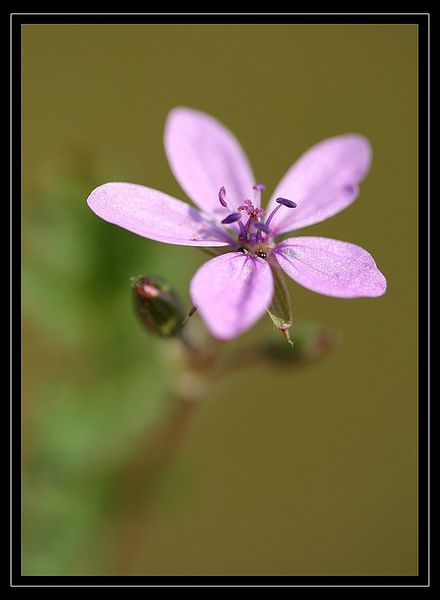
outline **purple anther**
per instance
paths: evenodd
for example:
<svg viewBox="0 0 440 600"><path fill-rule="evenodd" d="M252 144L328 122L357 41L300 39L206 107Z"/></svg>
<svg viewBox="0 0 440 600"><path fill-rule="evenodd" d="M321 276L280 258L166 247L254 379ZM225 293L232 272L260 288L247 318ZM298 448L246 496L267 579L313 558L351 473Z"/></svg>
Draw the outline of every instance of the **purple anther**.
<svg viewBox="0 0 440 600"><path fill-rule="evenodd" d="M280 197L276 199L276 202L280 204L289 208L296 208L297 206L297 205L294 201Z"/></svg>
<svg viewBox="0 0 440 600"><path fill-rule="evenodd" d="M242 215L241 214L240 212L234 212L229 215L220 222L223 224L230 224L236 222L240 220Z"/></svg>
<svg viewBox="0 0 440 600"><path fill-rule="evenodd" d="M264 192L265 190L265 185L261 183L260 183L253 186L253 189L258 191L260 192Z"/></svg>
<svg viewBox="0 0 440 600"><path fill-rule="evenodd" d="M265 232L263 233L270 234L271 232L271 230L267 223L258 222L254 224L254 227L259 230Z"/></svg>
<svg viewBox="0 0 440 600"><path fill-rule="evenodd" d="M225 187L222 186L219 191L218 196L218 198L220 202L223 207L227 207L227 204L225 200L226 192Z"/></svg>

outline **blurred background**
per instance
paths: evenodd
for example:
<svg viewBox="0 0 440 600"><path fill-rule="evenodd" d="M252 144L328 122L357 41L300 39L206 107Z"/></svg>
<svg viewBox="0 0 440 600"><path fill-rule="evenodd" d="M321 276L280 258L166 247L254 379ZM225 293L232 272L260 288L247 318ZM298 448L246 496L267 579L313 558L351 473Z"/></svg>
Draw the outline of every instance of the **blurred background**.
<svg viewBox="0 0 440 600"><path fill-rule="evenodd" d="M413 575L417 573L417 252L417 27L409 25L101 25L25 25L23 31L23 574L168 574ZM169 360L177 348L147 334L133 315L129 278L138 274L162 275L174 284L189 308L188 282L205 257L197 248L174 247L143 239L98 219L86 206L86 197L95 186L108 181L128 181L151 186L187 201L169 169L161 141L167 111L181 104L209 112L233 130L249 155L257 178L271 190L302 152L325 137L354 131L370 138L374 152L373 165L356 202L344 212L303 232L355 242L370 251L389 281L386 296L376 299L345 300L320 296L289 282L296 321L312 321L340 331L340 345L320 360L299 368L289 364L252 363L217 381L193 413L177 454L150 490L143 486L146 443L171 409L169 394L174 372ZM224 351L275 335L268 317ZM196 314L191 328L202 327Z"/></svg>

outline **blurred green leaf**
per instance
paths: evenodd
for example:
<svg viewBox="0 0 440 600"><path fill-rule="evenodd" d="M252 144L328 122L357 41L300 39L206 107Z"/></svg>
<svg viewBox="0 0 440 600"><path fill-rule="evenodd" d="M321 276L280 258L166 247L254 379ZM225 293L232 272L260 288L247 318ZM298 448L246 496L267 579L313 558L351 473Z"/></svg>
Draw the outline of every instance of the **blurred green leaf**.
<svg viewBox="0 0 440 600"><path fill-rule="evenodd" d="M103 180L84 165L79 169L73 157L70 165L55 172L36 193L23 217L25 233L23 243L23 307L26 330L32 330L38 352L26 357L26 391L24 399L25 410L30 416L26 421L24 453L24 568L27 573L54 574L82 568L74 562L82 555L80 549L91 543L99 525L103 499L109 491L109 474L122 464L142 437L146 436L167 407L166 397L169 374L164 372L158 342L147 336L137 322L132 305L130 276L137 272L168 272L182 288L192 264L186 260L179 264L175 255L163 253L157 245L102 221L87 208L86 199L91 190Z"/></svg>

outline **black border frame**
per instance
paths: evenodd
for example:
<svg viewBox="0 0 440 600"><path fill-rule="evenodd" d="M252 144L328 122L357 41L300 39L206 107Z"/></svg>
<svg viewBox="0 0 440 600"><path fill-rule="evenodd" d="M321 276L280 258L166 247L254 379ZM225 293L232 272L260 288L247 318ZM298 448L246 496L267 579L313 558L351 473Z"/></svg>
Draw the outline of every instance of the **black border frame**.
<svg viewBox="0 0 440 600"><path fill-rule="evenodd" d="M430 456L429 369L429 305L430 213L429 209L430 153L430 122L429 118L430 98L430 13L365 13L338 14L290 13L263 14L235 13L200 14L194 13L175 14L35 13L10 13L11 89L11 303L12 328L11 333L11 540L10 587L127 587L136 586L173 587L224 586L275 587L279 586L298 587L430 587L429 460ZM21 464L21 316L18 309L21 303L21 25L29 24L205 24L221 24L418 24L418 52L419 112L418 116L419 216L419 453L418 461L419 491L418 499L419 511L418 559L420 573L416 576L227 576L199 576L193 575L147 576L22 576L21 571L21 510Z"/></svg>

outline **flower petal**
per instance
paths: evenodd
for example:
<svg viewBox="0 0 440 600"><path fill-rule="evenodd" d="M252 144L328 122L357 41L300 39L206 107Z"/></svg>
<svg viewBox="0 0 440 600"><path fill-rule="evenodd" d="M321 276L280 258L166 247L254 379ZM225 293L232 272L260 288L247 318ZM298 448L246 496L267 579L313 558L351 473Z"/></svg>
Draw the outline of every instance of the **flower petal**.
<svg viewBox="0 0 440 600"><path fill-rule="evenodd" d="M208 328L215 337L225 340L234 338L253 325L265 312L271 301L273 293L273 281L270 267L263 259L238 252L231 252L212 259L205 263L196 273L191 282L190 293L193 303L198 309Z"/></svg>
<svg viewBox="0 0 440 600"><path fill-rule="evenodd" d="M146 238L172 244L192 246L221 246L228 245L229 239L225 231L213 224L196 209L168 195L156 190L136 184L122 183L108 183L98 187L89 195L87 202L92 211L105 220Z"/></svg>
<svg viewBox="0 0 440 600"><path fill-rule="evenodd" d="M217 216L223 216L234 211L251 193L255 180L247 157L237 140L230 131L214 118L202 112L182 107L171 111L168 117L165 129L164 144L170 166L177 180L185 192L200 208ZM230 209L222 207L219 201L219 191L223 186L226 191L226 201Z"/></svg>
<svg viewBox="0 0 440 600"><path fill-rule="evenodd" d="M277 206L276 201L277 197L289 198L297 203L297 207L291 210L281 209L273 219L273 229L276 235L320 222L340 212L354 201L358 194L358 184L365 176L371 163L371 148L367 139L354 133L326 139L309 149L287 172L277 187L268 206L268 215Z"/></svg>
<svg viewBox="0 0 440 600"><path fill-rule="evenodd" d="M377 269L375 261L369 253L357 245L332 239L317 237L295 237L284 240L275 248L275 255L280 265L290 277L308 289L326 295L347 298L381 296L386 290L386 280L382 273Z"/></svg>

